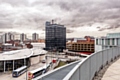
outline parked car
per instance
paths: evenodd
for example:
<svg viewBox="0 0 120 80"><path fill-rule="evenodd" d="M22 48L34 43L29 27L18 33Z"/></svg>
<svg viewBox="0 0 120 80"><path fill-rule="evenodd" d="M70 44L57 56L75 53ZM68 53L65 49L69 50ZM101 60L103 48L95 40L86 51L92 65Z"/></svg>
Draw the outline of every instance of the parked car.
<svg viewBox="0 0 120 80"><path fill-rule="evenodd" d="M42 63L46 63L46 60L42 60Z"/></svg>

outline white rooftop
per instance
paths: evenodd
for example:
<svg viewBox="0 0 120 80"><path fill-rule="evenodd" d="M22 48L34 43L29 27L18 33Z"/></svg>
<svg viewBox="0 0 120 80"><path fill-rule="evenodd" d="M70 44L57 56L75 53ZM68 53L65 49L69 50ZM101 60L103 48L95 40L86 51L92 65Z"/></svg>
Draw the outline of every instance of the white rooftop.
<svg viewBox="0 0 120 80"><path fill-rule="evenodd" d="M30 50L33 50L33 57L35 55L46 54L47 52L47 51L40 49L39 49L34 48Z"/></svg>
<svg viewBox="0 0 120 80"><path fill-rule="evenodd" d="M32 44L34 48L44 48L45 47L45 43L30 43Z"/></svg>
<svg viewBox="0 0 120 80"><path fill-rule="evenodd" d="M41 54L45 54L48 52L46 51L41 48L45 46L45 43L32 43L32 44L34 48L30 49L24 49L11 51L7 51L2 53L0 53L0 61L9 60L14 60L27 58L31 56L40 55Z"/></svg>
<svg viewBox="0 0 120 80"><path fill-rule="evenodd" d="M29 57L33 55L33 51L29 49L23 49L21 50L9 51L1 53L0 54L0 61L7 60L14 60L21 59Z"/></svg>
<svg viewBox="0 0 120 80"><path fill-rule="evenodd" d="M12 46L12 44L6 43L5 43L2 45L8 46Z"/></svg>

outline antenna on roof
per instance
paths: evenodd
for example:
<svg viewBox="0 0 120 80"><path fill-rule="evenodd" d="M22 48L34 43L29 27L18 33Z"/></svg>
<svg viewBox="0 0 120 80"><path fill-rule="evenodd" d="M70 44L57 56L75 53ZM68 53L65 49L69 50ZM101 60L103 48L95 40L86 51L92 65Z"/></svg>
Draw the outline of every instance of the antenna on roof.
<svg viewBox="0 0 120 80"><path fill-rule="evenodd" d="M52 18L52 24L54 24L54 20Z"/></svg>

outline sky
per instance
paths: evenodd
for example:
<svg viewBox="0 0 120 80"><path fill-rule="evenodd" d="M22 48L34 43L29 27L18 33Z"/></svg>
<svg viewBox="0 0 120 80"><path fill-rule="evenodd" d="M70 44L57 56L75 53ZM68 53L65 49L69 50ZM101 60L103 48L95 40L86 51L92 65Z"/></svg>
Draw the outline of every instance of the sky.
<svg viewBox="0 0 120 80"><path fill-rule="evenodd" d="M101 36L105 36L107 33L120 32L120 0L0 0L0 33L7 32L13 32L14 34L21 33L29 34L30 35L35 32L39 34L40 37L44 38L45 36L45 22L47 21L51 21L52 19L56 22L55 23L66 25L65 26L67 29L67 37L83 37L87 35L92 36L96 36L94 37Z"/></svg>

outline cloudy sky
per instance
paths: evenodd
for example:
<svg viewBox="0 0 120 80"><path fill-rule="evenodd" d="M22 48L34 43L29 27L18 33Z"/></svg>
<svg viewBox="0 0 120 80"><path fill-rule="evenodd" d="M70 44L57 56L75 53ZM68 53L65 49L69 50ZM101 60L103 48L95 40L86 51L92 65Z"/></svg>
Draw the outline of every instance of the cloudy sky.
<svg viewBox="0 0 120 80"><path fill-rule="evenodd" d="M56 23L64 24L67 29L67 37L82 37L86 35L97 36L103 36L107 34L105 33L116 32L120 32L120 0L0 0L0 32L12 32L25 33L29 34L34 33L34 32L39 33L40 37L44 37L45 36L45 32L44 30L46 21L50 21L53 19L54 19Z"/></svg>

